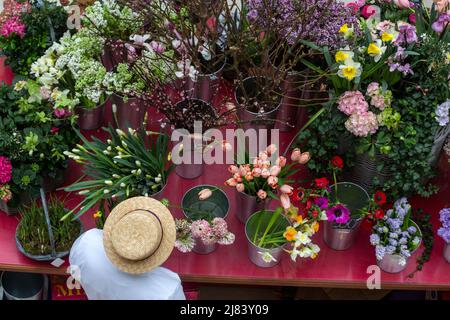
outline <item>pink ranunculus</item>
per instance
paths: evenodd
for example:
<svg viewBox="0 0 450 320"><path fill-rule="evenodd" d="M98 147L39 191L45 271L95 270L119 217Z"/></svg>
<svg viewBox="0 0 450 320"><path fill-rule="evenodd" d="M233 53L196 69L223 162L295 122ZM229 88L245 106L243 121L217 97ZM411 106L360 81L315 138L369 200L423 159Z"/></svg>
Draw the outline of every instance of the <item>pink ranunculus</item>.
<svg viewBox="0 0 450 320"><path fill-rule="evenodd" d="M9 182L11 180L12 176L12 165L10 159L6 157L2 156L0 156L0 184L5 184Z"/></svg>
<svg viewBox="0 0 450 320"><path fill-rule="evenodd" d="M193 237L200 238L210 233L211 233L211 228L209 222L205 220L198 220L191 223L191 230Z"/></svg>
<svg viewBox="0 0 450 320"><path fill-rule="evenodd" d="M366 19L368 19L376 13L376 9L372 6L370 5L366 5L362 7L361 11L361 15Z"/></svg>
<svg viewBox="0 0 450 320"><path fill-rule="evenodd" d="M416 20L415 13L412 13L410 14L408 19L410 23L415 25L416 24Z"/></svg>
<svg viewBox="0 0 450 320"><path fill-rule="evenodd" d="M281 192L288 195L292 195L293 191L293 187L285 184L281 186L280 189Z"/></svg>
<svg viewBox="0 0 450 320"><path fill-rule="evenodd" d="M281 204L284 209L289 209L291 205L290 198L287 194L282 194L280 197Z"/></svg>
<svg viewBox="0 0 450 320"><path fill-rule="evenodd" d="M263 190L259 190L257 193L257 196L261 199L263 200L267 198L267 192Z"/></svg>
<svg viewBox="0 0 450 320"><path fill-rule="evenodd" d="M269 176L267 182L269 186L273 189L276 189L278 186L278 178L273 176Z"/></svg>
<svg viewBox="0 0 450 320"><path fill-rule="evenodd" d="M281 167L276 165L271 168L270 169L270 175L272 176L276 176L274 177L278 176L281 171Z"/></svg>
<svg viewBox="0 0 450 320"><path fill-rule="evenodd" d="M244 184L240 183L236 185L236 188L238 192L243 192L245 191L245 187Z"/></svg>
<svg viewBox="0 0 450 320"><path fill-rule="evenodd" d="M286 165L287 161L287 159L285 157L281 156L279 157L278 157L276 161L276 165L281 166L279 167L284 167Z"/></svg>

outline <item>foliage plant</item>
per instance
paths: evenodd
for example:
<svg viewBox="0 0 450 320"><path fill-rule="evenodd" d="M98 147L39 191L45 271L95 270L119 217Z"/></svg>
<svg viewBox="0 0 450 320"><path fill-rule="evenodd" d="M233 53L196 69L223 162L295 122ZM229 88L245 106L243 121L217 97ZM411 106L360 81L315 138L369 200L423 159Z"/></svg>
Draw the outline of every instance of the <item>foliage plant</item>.
<svg viewBox="0 0 450 320"><path fill-rule="evenodd" d="M52 249L45 216L43 208L37 202L33 202L29 206L25 207L20 210L21 220L17 232L17 236L19 241L26 253L34 255L48 255L52 253ZM55 243L56 252L64 252L69 251L73 243L80 234L81 230L81 222L68 220L62 221L61 219L67 212L63 201L53 197L48 201L48 210L50 221Z"/></svg>
<svg viewBox="0 0 450 320"><path fill-rule="evenodd" d="M45 51L67 31L67 22L68 16L66 11L62 6L53 4L49 1L45 0L40 5L33 0L27 11L16 16L10 17L10 19L18 19L18 23L24 25L24 33L22 34L5 32L0 35L0 46L3 54L7 57L6 64L9 65L14 73L27 76L31 66ZM3 25L9 22L6 20Z"/></svg>
<svg viewBox="0 0 450 320"><path fill-rule="evenodd" d="M89 177L89 180L77 182L65 189L68 192L77 191L79 195L85 196L83 200L64 217L73 215L77 218L96 205L101 203L101 210L104 215L104 207L106 201L112 210L114 203L135 196L150 196L162 190L166 184L168 177L174 166L170 163L169 142L167 135L150 132L138 131L131 129L127 132L110 127L104 129L110 136L105 143L95 136L91 142L77 132L84 145L78 145L70 152L64 153L77 162L83 165L85 175ZM152 135L157 135L156 141L149 141L151 146L147 147L147 142Z"/></svg>

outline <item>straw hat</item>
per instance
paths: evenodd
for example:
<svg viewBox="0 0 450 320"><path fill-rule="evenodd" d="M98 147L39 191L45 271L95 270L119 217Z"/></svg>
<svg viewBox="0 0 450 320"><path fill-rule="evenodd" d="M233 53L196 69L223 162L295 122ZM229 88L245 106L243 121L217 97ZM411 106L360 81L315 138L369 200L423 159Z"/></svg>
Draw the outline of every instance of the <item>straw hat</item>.
<svg viewBox="0 0 450 320"><path fill-rule="evenodd" d="M176 230L174 220L169 210L160 202L154 199L146 197L135 197L122 202L114 208L107 219L104 227L103 242L105 250L107 256L114 265L122 271L131 274L141 274L149 271L159 266L165 262L173 250L176 237Z"/></svg>

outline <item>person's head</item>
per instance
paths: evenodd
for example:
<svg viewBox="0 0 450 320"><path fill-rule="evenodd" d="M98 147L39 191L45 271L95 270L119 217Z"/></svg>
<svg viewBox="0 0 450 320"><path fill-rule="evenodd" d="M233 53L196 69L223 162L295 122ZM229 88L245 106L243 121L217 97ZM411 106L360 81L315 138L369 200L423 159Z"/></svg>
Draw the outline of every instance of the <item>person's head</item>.
<svg viewBox="0 0 450 320"><path fill-rule="evenodd" d="M174 220L168 208L158 201L154 199L146 197L135 197L122 202L115 207L107 218L104 228L103 241L106 254L110 261L119 269L124 272L132 274L140 274L148 272L164 263L170 255L173 249L176 238L176 230Z"/></svg>

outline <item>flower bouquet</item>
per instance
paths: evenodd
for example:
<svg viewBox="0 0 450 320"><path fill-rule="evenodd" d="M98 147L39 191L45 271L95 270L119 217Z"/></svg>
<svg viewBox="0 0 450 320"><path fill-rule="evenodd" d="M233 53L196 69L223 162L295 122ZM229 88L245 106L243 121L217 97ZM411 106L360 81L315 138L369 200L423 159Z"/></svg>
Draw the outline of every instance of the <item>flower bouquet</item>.
<svg viewBox="0 0 450 320"><path fill-rule="evenodd" d="M402 271L406 268L408 260L411 256L419 247L422 241L422 234L419 228L415 222L411 220L411 207L406 198L401 198L394 203L394 207L388 210L382 219L378 219L373 228L372 234L370 237L370 243L375 247L375 251L377 262L381 269L390 273L397 273Z"/></svg>
<svg viewBox="0 0 450 320"><path fill-rule="evenodd" d="M439 216L440 214L440 222L442 223L442 227L439 228L437 234L445 241L444 252L444 257L449 264L450 262L450 210L449 208L445 208L440 211Z"/></svg>
<svg viewBox="0 0 450 320"><path fill-rule="evenodd" d="M289 196L294 188L289 185L293 182L292 178L299 170L294 167L299 164L306 164L310 158L309 152L301 152L300 149L296 149L292 152L291 157L292 163L287 165L287 159L283 156L275 157L278 148L272 144L267 147L264 151L260 152L258 156L253 159L252 163L230 165L228 169L232 177L225 182L225 185L236 188L238 208L237 215L238 219L244 224L249 216L256 211L260 211L267 207L271 199L277 199L277 192L281 192L280 199L284 208L290 208Z"/></svg>
<svg viewBox="0 0 450 320"><path fill-rule="evenodd" d="M136 131L130 128L128 132L109 127L104 129L111 137L104 142L94 136L92 143L78 133L84 145L78 145L70 152L64 152L67 156L84 166L84 173L92 179L78 182L64 189L68 192L77 191L79 195L86 197L64 217L75 214L76 219L95 205L100 204L100 214L96 215L105 220L106 210L105 205L107 204L110 211L119 201L135 196L149 196L161 199L163 190L167 182L168 177L174 166L169 164L170 158L168 147L168 139L166 135L153 132ZM150 147L147 148L146 142L151 135L157 135L156 141L152 141Z"/></svg>

